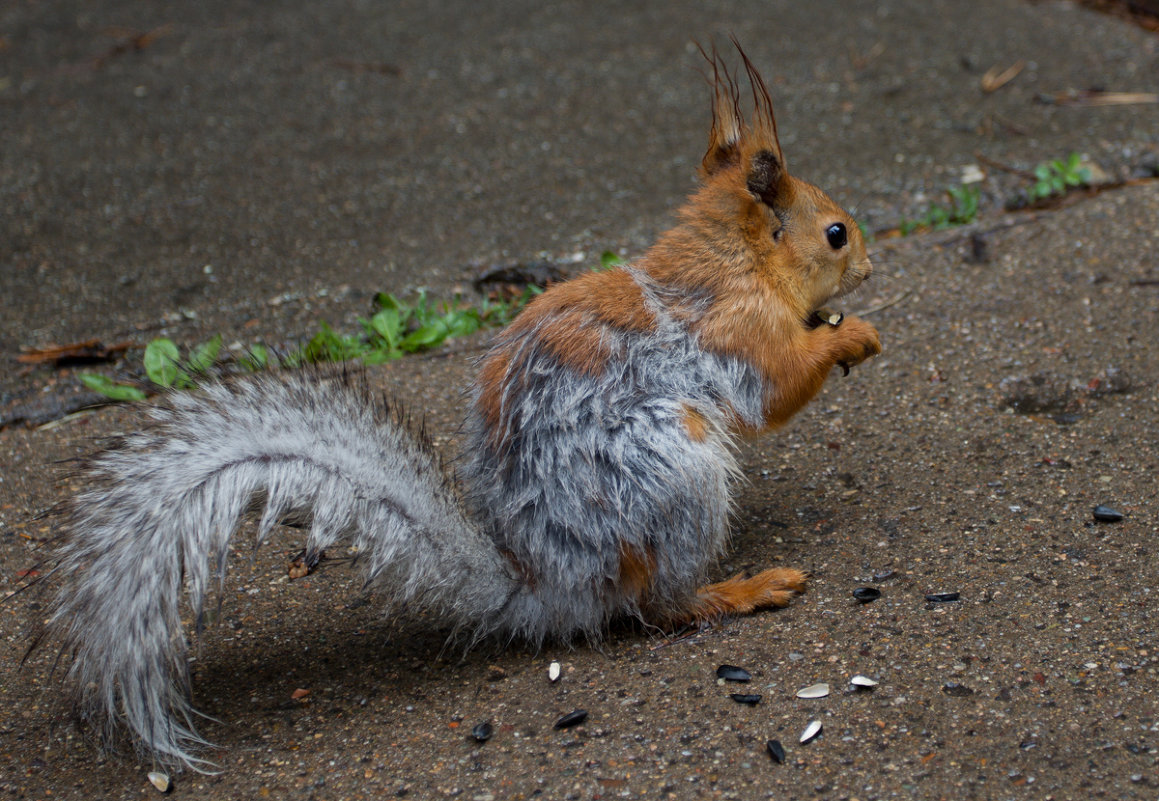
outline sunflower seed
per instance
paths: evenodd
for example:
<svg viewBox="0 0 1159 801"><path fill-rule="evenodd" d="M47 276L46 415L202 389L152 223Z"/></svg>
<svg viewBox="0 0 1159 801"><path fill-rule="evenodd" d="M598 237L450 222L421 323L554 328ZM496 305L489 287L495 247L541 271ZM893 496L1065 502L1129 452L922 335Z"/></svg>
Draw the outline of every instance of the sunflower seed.
<svg viewBox="0 0 1159 801"><path fill-rule="evenodd" d="M786 756L784 749L779 740L772 739L767 741L766 746L768 752L773 761L779 764L783 764L785 760Z"/></svg>
<svg viewBox="0 0 1159 801"><path fill-rule="evenodd" d="M552 728L559 729L566 729L578 725L586 720L588 713L586 710L579 709L565 715L558 719Z"/></svg>
<svg viewBox="0 0 1159 801"><path fill-rule="evenodd" d="M160 772L149 772L147 775L148 780L156 789L162 793L168 793L171 788L170 778L167 774Z"/></svg>
<svg viewBox="0 0 1159 801"><path fill-rule="evenodd" d="M1123 518L1123 514L1117 510L1105 505L1097 505L1093 511L1093 516L1096 521L1101 522L1120 522Z"/></svg>
<svg viewBox="0 0 1159 801"><path fill-rule="evenodd" d="M809 723L800 737L800 743L803 744L807 743L814 739L821 733L822 727L822 722L814 720Z"/></svg>
<svg viewBox="0 0 1159 801"><path fill-rule="evenodd" d="M759 703L762 697L760 694L744 694L734 693L729 695L731 699L738 703L748 705L755 705Z"/></svg>
<svg viewBox="0 0 1159 801"><path fill-rule="evenodd" d="M716 673L717 678L727 681L740 682L747 682L751 680L751 674L745 669L735 666L726 664L722 664L717 668Z"/></svg>
<svg viewBox="0 0 1159 801"><path fill-rule="evenodd" d="M549 667L548 676L550 682L556 682L560 678L561 668L560 664L558 662L552 661Z"/></svg>
<svg viewBox="0 0 1159 801"><path fill-rule="evenodd" d="M861 603L868 603L876 600L881 597L881 593L878 589L870 587L861 587L853 590L852 593L854 598Z"/></svg>
<svg viewBox="0 0 1159 801"><path fill-rule="evenodd" d="M856 675L850 679L850 683L857 688L865 688L870 689L878 685L878 682L870 678L863 675Z"/></svg>
<svg viewBox="0 0 1159 801"><path fill-rule="evenodd" d="M485 742L491 738L493 734L493 725L489 722L483 722L475 726L472 730L472 736L476 741L481 743Z"/></svg>
<svg viewBox="0 0 1159 801"><path fill-rule="evenodd" d="M803 688L796 693L796 697L804 699L814 699L826 697L830 691L830 686L826 683L819 683Z"/></svg>
<svg viewBox="0 0 1159 801"><path fill-rule="evenodd" d="M940 603L958 601L961 595L957 592L949 592L947 593L940 593L928 594L925 596L925 600L932 603Z"/></svg>

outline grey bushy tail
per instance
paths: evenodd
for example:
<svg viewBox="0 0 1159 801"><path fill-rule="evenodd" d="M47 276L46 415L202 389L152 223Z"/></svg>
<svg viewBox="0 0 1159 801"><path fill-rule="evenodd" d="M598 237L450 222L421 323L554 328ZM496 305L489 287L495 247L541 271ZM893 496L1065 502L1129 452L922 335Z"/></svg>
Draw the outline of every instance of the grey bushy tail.
<svg viewBox="0 0 1159 801"><path fill-rule="evenodd" d="M128 726L142 750L170 762L196 767L200 761L193 752L205 742L194 731L180 602L184 588L199 625L210 580L224 581L229 543L242 515L261 500L256 548L288 513L308 511L311 523L306 553L315 554L340 541L355 545L370 584L390 601L415 603L440 613L451 624L483 634L498 625L504 608L520 585L514 571L490 540L464 514L456 489L427 443L413 436L382 404L344 383L309 374L209 386L203 392L179 395L153 411L153 425L92 459L89 471L90 487L73 502L68 536L55 571L62 583L47 628L72 656L68 674L82 713L111 737L118 722Z"/></svg>

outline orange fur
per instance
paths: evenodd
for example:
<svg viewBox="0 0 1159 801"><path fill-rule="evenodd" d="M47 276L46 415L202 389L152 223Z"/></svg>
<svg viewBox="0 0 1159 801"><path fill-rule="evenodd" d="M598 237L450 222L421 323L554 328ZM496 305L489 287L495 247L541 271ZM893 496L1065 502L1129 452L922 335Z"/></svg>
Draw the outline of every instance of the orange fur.
<svg viewBox="0 0 1159 801"><path fill-rule="evenodd" d="M739 574L727 580L700 588L694 601L675 622L679 624L711 621L727 615L748 614L760 608L787 606L794 595L804 591L807 575L792 568L770 568L748 579Z"/></svg>
<svg viewBox="0 0 1159 801"><path fill-rule="evenodd" d="M655 569L655 557L651 552L643 551L622 542L619 547L619 569L616 590L624 597L640 602L645 600L652 581L651 576Z"/></svg>
<svg viewBox="0 0 1159 801"><path fill-rule="evenodd" d="M682 421L690 439L695 442L703 442L707 439L708 431L708 420L704 415L691 406L685 405L683 409Z"/></svg>

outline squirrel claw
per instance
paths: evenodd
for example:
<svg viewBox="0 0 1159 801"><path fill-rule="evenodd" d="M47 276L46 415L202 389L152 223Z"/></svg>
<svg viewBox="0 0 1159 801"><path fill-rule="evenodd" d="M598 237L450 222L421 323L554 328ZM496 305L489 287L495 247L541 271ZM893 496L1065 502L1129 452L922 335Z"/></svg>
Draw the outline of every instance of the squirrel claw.
<svg viewBox="0 0 1159 801"><path fill-rule="evenodd" d="M850 375L850 367L848 363L842 361L837 363L843 370L843 377Z"/></svg>

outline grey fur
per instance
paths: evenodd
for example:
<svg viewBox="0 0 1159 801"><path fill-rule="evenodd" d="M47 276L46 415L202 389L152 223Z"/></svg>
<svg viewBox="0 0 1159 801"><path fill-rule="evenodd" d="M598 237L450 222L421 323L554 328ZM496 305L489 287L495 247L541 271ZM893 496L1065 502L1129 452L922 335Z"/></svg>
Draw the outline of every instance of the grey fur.
<svg viewBox="0 0 1159 801"><path fill-rule="evenodd" d="M470 636L597 638L611 616L641 613L639 600L620 592L620 556L624 546L655 557L646 605L665 611L685 606L727 538L731 483L737 471L725 409L751 426L761 421L762 383L752 366L703 351L688 326L707 305L652 285L643 273L631 271L656 325L642 334L601 326L602 341L613 354L600 376L585 376L556 364L533 326L502 333L496 347L522 355L502 399L509 437L496 448L481 417L479 389L467 421L468 442L461 489L443 472L433 452L365 393L310 373L211 385L198 393L176 395L153 412L153 425L92 460L89 489L77 498L56 574L64 581L48 626L72 655L68 676L84 712L108 734L123 723L146 754L194 768L201 739L195 731L179 605L183 588L199 621L211 580L224 581L230 537L255 498L263 502L256 548L278 522L295 510L311 512L308 549L315 553L340 541L357 546L369 581L390 604L410 603L433 611ZM689 438L682 418L691 407L707 422L702 442Z"/></svg>

